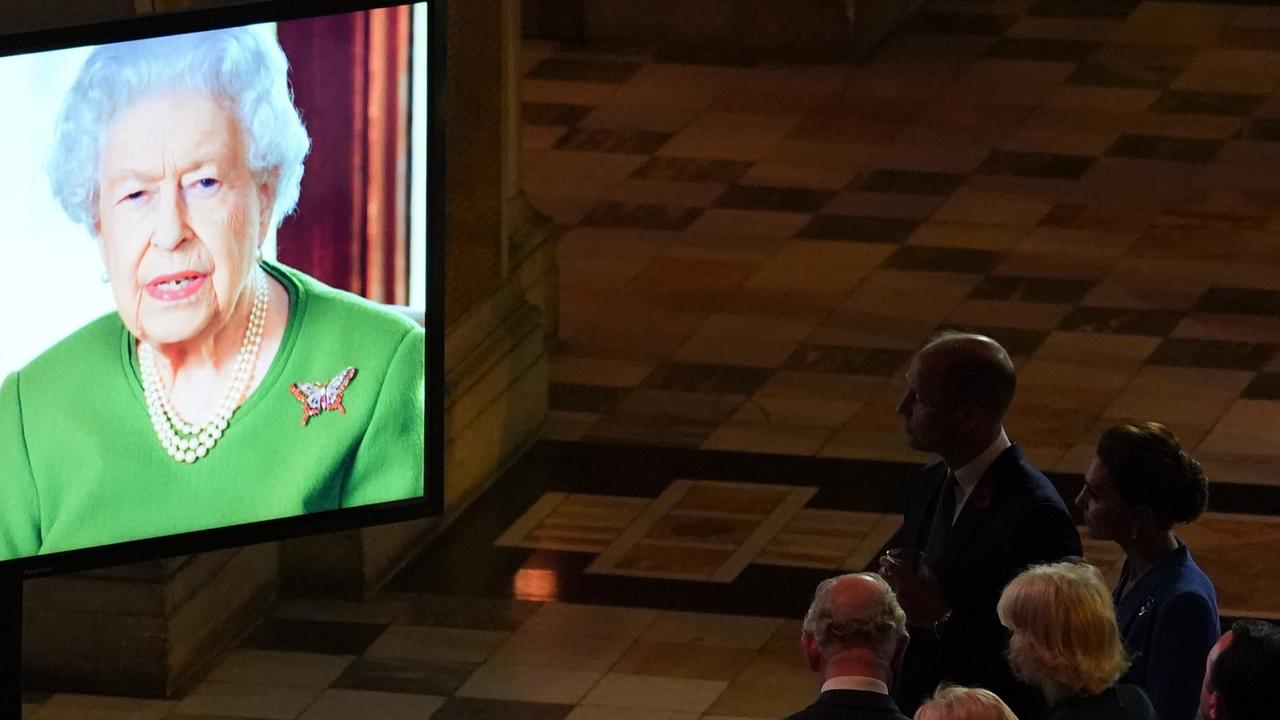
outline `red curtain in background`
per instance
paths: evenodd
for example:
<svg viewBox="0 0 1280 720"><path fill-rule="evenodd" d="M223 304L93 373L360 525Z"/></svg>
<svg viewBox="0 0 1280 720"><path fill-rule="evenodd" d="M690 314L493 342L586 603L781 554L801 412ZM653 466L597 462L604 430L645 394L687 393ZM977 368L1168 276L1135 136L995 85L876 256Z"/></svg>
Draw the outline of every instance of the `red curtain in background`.
<svg viewBox="0 0 1280 720"><path fill-rule="evenodd" d="M312 141L296 214L285 220L278 233L279 260L329 284L383 303L407 304L409 251L407 241L408 191L408 127L411 16L409 7L396 7L279 24L279 40L289 60L294 97Z"/></svg>

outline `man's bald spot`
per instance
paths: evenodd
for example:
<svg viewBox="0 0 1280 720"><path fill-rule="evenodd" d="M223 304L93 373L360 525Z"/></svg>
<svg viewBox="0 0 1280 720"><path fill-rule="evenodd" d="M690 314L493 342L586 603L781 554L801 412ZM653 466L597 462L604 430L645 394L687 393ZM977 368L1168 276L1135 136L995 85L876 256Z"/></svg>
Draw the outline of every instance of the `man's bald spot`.
<svg viewBox="0 0 1280 720"><path fill-rule="evenodd" d="M1002 413L1011 402L1016 384L1016 370L1006 350L990 337L969 333L947 332L930 340L917 355L919 365L932 367L939 375L939 380L946 394L956 401L975 401L992 404Z"/></svg>
<svg viewBox="0 0 1280 720"><path fill-rule="evenodd" d="M865 617L873 613L883 601L884 588L865 574L852 574L839 577L829 592L827 601L835 616L844 618L851 617Z"/></svg>

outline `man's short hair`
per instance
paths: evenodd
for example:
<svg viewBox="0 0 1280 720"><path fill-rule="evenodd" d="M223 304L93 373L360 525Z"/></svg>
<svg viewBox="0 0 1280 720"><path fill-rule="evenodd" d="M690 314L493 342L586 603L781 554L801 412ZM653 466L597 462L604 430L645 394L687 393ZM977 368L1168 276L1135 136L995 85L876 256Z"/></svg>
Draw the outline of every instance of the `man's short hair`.
<svg viewBox="0 0 1280 720"><path fill-rule="evenodd" d="M943 330L930 337L922 350L940 358L938 380L949 401L957 404L970 402L993 408L1002 416L1012 402L1016 386L1016 370L1006 350L994 340L986 336L952 330Z"/></svg>
<svg viewBox="0 0 1280 720"><path fill-rule="evenodd" d="M861 648L871 650L876 657L885 662L891 661L899 640L906 635L906 616L889 585L878 574L865 572L832 577L820 582L815 591L814 599L803 621L803 631L813 637L824 657L844 649ZM859 578L871 582L879 592L874 601L861 606L858 613L850 613L847 608L831 602L831 590L844 578Z"/></svg>
<svg viewBox="0 0 1280 720"><path fill-rule="evenodd" d="M1219 702L1224 710L1227 720L1259 720L1276 716L1275 683L1280 677L1280 626L1261 620L1239 620L1231 627L1232 639L1219 654L1209 670L1208 690L1219 694Z"/></svg>

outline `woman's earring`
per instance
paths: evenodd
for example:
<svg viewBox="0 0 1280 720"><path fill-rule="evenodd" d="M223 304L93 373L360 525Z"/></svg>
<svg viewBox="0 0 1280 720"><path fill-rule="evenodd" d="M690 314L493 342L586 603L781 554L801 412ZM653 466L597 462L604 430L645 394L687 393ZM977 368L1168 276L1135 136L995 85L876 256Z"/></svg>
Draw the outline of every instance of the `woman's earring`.
<svg viewBox="0 0 1280 720"><path fill-rule="evenodd" d="M109 283L110 279L108 274L106 271L102 271L100 278L100 281L104 284Z"/></svg>

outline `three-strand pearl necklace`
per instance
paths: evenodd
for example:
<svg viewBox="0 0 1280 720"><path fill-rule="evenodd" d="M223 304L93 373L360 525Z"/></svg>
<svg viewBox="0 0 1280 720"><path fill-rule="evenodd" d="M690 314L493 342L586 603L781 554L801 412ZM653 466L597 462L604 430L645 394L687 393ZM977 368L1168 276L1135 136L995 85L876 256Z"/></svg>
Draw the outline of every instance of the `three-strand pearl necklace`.
<svg viewBox="0 0 1280 720"><path fill-rule="evenodd" d="M201 425L193 425L184 421L173 406L157 369L154 349L145 342L140 343L139 358L143 388L152 425L163 447L175 461L190 464L206 456L221 437L244 394L255 369L261 345L269 299L269 292L265 273L256 268L256 288L248 325L236 360L232 377L216 412Z"/></svg>

